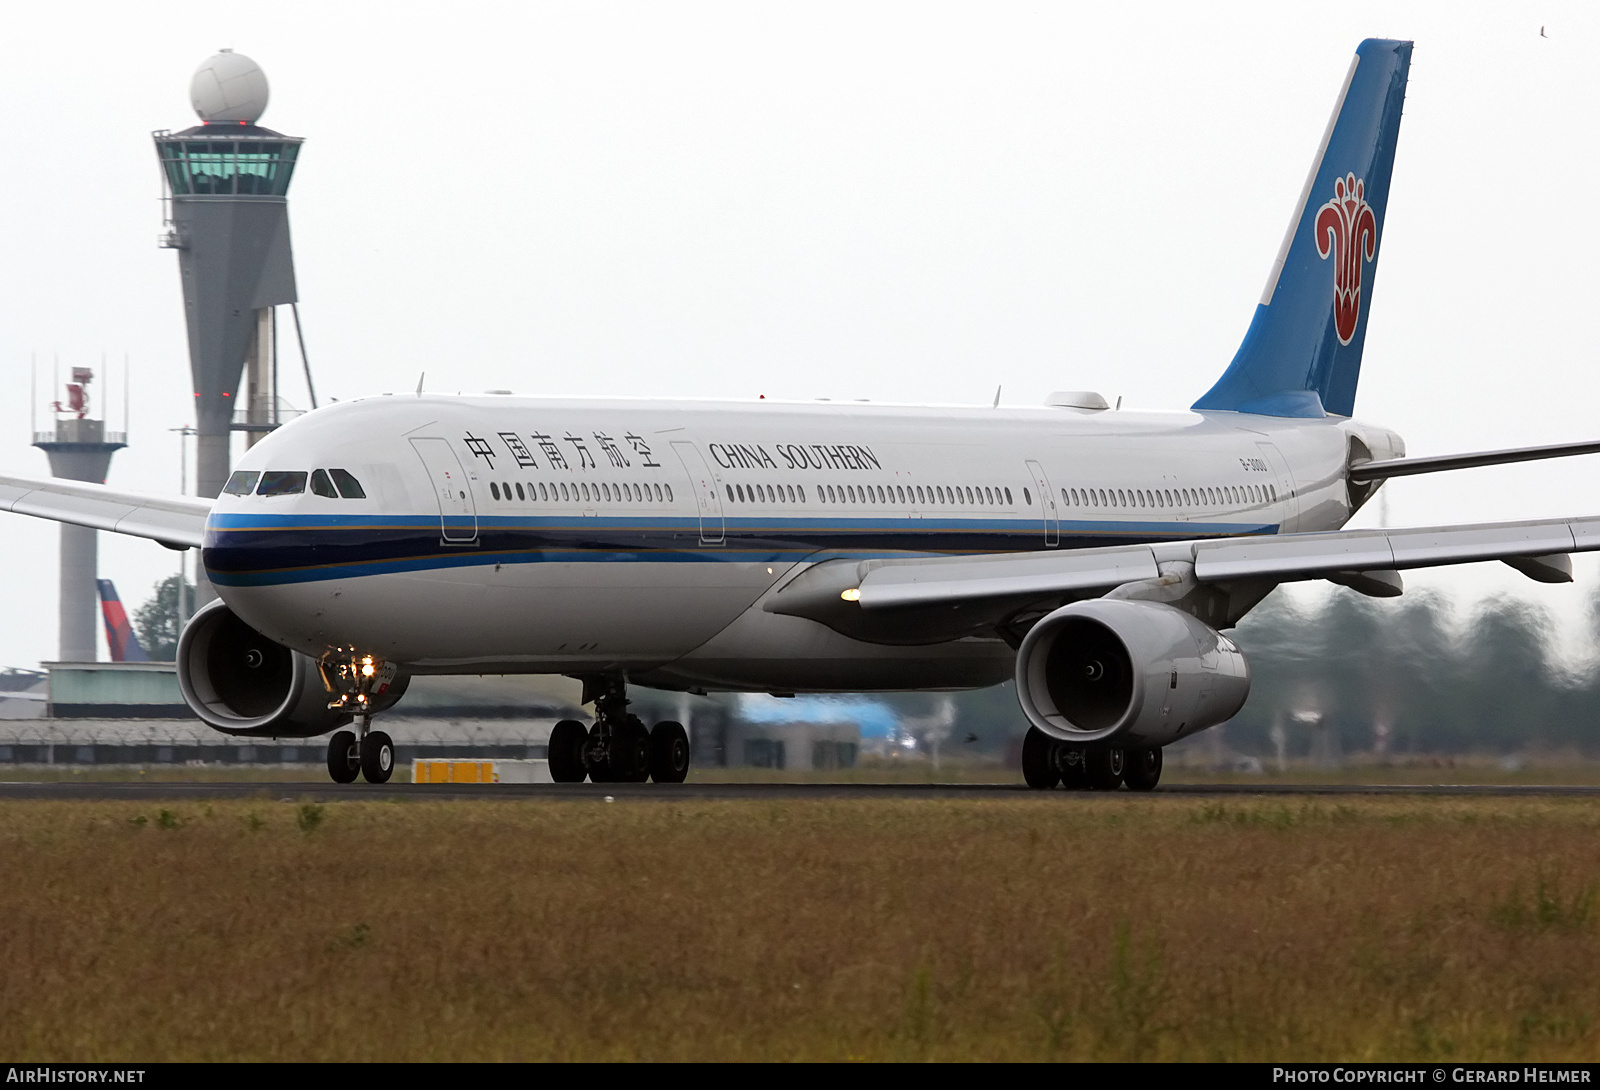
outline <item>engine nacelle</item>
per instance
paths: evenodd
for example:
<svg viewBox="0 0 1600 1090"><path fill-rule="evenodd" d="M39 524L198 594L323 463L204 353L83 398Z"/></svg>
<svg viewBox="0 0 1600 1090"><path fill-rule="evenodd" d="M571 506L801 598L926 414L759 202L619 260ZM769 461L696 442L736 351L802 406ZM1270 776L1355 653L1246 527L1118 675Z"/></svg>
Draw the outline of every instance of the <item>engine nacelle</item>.
<svg viewBox="0 0 1600 1090"><path fill-rule="evenodd" d="M331 699L315 660L280 645L249 626L220 599L208 603L191 618L181 636L177 653L177 675L182 695L191 709L210 726L226 734L284 737L309 737L325 733L351 721L351 714L326 707ZM375 713L393 705L403 693L409 678L401 673L373 705Z"/></svg>
<svg viewBox="0 0 1600 1090"><path fill-rule="evenodd" d="M1229 719L1241 709L1250 691L1249 669L1244 656L1230 639L1174 606L1124 599L1095 599L1068 604L1035 623L1018 651L1016 677L1019 702L1030 722L1051 737L1077 743L1111 742L1127 746L1158 747Z"/></svg>

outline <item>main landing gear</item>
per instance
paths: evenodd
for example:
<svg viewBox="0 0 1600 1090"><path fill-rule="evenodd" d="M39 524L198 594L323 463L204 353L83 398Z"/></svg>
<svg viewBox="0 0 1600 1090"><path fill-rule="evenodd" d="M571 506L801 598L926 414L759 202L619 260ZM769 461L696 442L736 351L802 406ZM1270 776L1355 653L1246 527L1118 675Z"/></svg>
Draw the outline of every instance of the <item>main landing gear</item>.
<svg viewBox="0 0 1600 1090"><path fill-rule="evenodd" d="M1115 790L1123 786L1135 791L1150 791L1158 784L1162 769L1162 751L1160 747L1129 747L1077 746L1052 738L1035 727L1030 727L1024 739L1022 762L1024 778L1030 789L1047 790L1060 784L1070 790Z"/></svg>
<svg viewBox="0 0 1600 1090"><path fill-rule="evenodd" d="M587 728L578 720L564 720L556 724L550 736L548 755L552 779L559 783L582 783L586 778L595 783L641 783L651 780L657 783L680 783L685 779L689 765L689 740L683 725L668 720L648 730L637 716L628 713L624 682L619 678L608 677L598 681L588 681L585 685L598 685L599 691L594 698L596 712L594 725Z"/></svg>

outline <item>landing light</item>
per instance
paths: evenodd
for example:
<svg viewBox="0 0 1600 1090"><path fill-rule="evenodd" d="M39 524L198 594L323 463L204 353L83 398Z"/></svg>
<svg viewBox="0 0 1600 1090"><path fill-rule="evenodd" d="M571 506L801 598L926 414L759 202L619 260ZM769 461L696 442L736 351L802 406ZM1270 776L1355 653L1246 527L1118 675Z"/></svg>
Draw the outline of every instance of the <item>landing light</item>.
<svg viewBox="0 0 1600 1090"><path fill-rule="evenodd" d="M842 591L840 597L844 600L850 602L857 602L860 598L860 592L858 588L852 588Z"/></svg>

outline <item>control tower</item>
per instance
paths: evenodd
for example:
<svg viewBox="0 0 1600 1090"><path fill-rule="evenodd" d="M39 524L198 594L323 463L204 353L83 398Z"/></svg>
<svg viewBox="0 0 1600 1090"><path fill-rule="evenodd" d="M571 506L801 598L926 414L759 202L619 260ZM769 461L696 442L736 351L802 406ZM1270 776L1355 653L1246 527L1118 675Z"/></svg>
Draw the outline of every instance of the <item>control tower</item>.
<svg viewBox="0 0 1600 1090"><path fill-rule="evenodd" d="M33 444L47 453L53 477L104 484L113 454L126 445L126 434L106 431L104 419L90 419L88 388L94 377L91 369L74 367L71 382L66 385L67 403L53 402L53 431L35 431ZM60 527L59 662L95 662L98 617L97 562L97 530L64 523Z"/></svg>
<svg viewBox="0 0 1600 1090"><path fill-rule="evenodd" d="M202 124L177 132L154 133L169 209L162 245L178 250L187 326L197 427L196 492L203 497L216 497L229 476L231 431L246 431L250 443L276 425L276 306L297 302L286 196L302 141L256 125L268 102L268 83L260 67L246 56L225 49L202 64L191 79L191 101ZM249 385L241 398L239 381L247 371Z"/></svg>

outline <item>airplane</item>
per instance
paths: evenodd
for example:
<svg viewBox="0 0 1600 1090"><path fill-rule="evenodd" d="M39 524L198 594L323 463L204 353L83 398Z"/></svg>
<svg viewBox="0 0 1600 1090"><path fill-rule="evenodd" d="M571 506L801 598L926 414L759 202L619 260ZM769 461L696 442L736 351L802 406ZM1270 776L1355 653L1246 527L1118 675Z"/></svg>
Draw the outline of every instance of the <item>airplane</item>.
<svg viewBox="0 0 1600 1090"><path fill-rule="evenodd" d="M776 694L971 689L1014 679L1027 730L1022 775L1031 788L1152 790L1161 778L1163 747L1233 717L1250 693L1250 667L1227 631L1282 582L1323 579L1375 597L1401 594L1404 569L1498 560L1541 582L1571 581L1570 553L1600 549L1600 517L1399 529L1340 530L1389 477L1599 452L1600 441L1412 458L1398 433L1353 417L1412 43L1371 38L1358 46L1247 333L1227 368L1186 412L1121 412L1092 392L1061 392L1039 407L582 399L384 394L324 407L286 424L250 448L216 500L152 496L91 484L0 476L0 508L198 549L217 598L198 611L182 633L176 670L184 698L199 718L224 734L310 737L332 732L327 762L334 781L386 781L393 772L394 743L373 719L398 702L412 677L429 674L556 673L581 678L594 723L564 720L550 734L549 769L557 782L683 781L690 747L680 723L644 724L628 710L627 685Z"/></svg>
<svg viewBox="0 0 1600 1090"><path fill-rule="evenodd" d="M108 648L113 662L145 662L149 659L130 623L113 581L106 579L96 579L100 599Z"/></svg>

